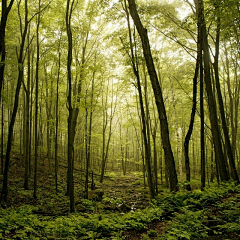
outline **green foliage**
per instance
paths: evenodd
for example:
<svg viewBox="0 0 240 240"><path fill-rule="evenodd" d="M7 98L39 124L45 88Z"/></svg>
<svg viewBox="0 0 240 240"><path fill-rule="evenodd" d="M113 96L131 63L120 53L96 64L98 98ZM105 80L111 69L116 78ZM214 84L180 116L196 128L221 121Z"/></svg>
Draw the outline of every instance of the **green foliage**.
<svg viewBox="0 0 240 240"><path fill-rule="evenodd" d="M144 183L140 180L136 180L136 181L131 184L134 185L140 185Z"/></svg>
<svg viewBox="0 0 240 240"><path fill-rule="evenodd" d="M0 212L0 216L1 214L2 218L0 218L0 234L3 236L8 236L12 238L13 239L29 239L29 235L40 236L38 230L39 229L44 228L44 226L40 220L36 215L31 214L34 209L36 209L35 207L27 205L24 205L15 210L13 209L1 210Z"/></svg>
<svg viewBox="0 0 240 240"><path fill-rule="evenodd" d="M176 214L173 223L170 228L167 232L167 236L186 239L200 238L201 237L203 238L208 236L208 232L209 228L203 224L204 218L204 212L203 210L195 211L188 210L187 208L182 208L183 212L179 213Z"/></svg>
<svg viewBox="0 0 240 240"><path fill-rule="evenodd" d="M0 235L2 239L93 239L104 238L121 239L121 233L129 229L145 230L147 234L144 234L143 239L149 239L153 237L157 237L157 239L186 239L205 238L210 234L227 234L240 233L240 205L239 201L240 197L240 187L232 183L225 183L218 188L211 188L203 192L199 191L191 192L184 191L170 195L162 199L157 199L153 201L149 207L143 210L138 210L120 214L118 213L99 213L97 204L93 201L83 199L82 204L91 213L76 213L65 216L45 216L37 213L44 208L41 205L37 207L26 205L16 208L0 209ZM164 235L159 236L156 230L152 229L148 229L148 224L155 220L162 220L166 215L170 216L171 222L165 230ZM123 200L120 198L115 199L111 198L104 198L102 203L122 204ZM211 227L211 221L216 223ZM219 214L214 214L215 210Z"/></svg>
<svg viewBox="0 0 240 240"><path fill-rule="evenodd" d="M115 172L111 172L107 174L108 178L109 176L111 180L114 180L116 177L116 173Z"/></svg>
<svg viewBox="0 0 240 240"><path fill-rule="evenodd" d="M122 204L123 202L122 198L118 198L114 199L114 198L105 197L104 199L103 197L103 202L108 203L110 203L116 206L119 204Z"/></svg>
<svg viewBox="0 0 240 240"><path fill-rule="evenodd" d="M157 235L157 231L152 229L148 230L148 235L151 237L156 237Z"/></svg>
<svg viewBox="0 0 240 240"><path fill-rule="evenodd" d="M96 209L96 202L93 201L88 199L82 199L82 201L81 199L82 203L86 209L94 212Z"/></svg>
<svg viewBox="0 0 240 240"><path fill-rule="evenodd" d="M174 217L171 226L167 230L164 236L162 236L158 239L186 239L205 238L211 234L235 233L239 233L239 223L240 220L239 215L239 203L236 204L236 198L230 198L221 203L221 199L228 196L229 193L239 192L240 187L233 182L228 183L224 183L218 188L211 188L203 192L198 191L191 193L182 192L165 198L163 203L165 207L175 210ZM217 211L221 213L221 216L216 216L211 211L211 209L217 207ZM210 223L212 220L218 225L212 227ZM202 209L207 206L211 206L213 208L208 208Z"/></svg>

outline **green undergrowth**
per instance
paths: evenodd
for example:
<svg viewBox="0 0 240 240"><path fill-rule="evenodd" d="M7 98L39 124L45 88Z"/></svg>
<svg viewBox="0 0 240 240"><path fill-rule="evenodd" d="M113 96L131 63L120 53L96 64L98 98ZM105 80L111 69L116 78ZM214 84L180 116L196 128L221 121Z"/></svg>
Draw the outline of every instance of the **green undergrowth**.
<svg viewBox="0 0 240 240"><path fill-rule="evenodd" d="M164 199L165 207L173 212L174 212L171 223L166 230L164 235L158 237L158 239L207 239L212 236L219 237L214 239L233 239L235 237L234 239L240 239L240 186L235 184L234 182L222 184L220 187L210 188L203 192L199 191L195 191L192 193L183 192L172 195Z"/></svg>
<svg viewBox="0 0 240 240"><path fill-rule="evenodd" d="M197 190L191 193L184 191L166 196L161 196L152 202L149 207L143 210L130 211L126 213L109 213L95 211L91 206L95 206L93 201L88 200L82 203L89 207L91 211L83 213L78 212L64 216L57 215L49 216L45 216L38 213L42 210L42 206L23 205L19 207L3 209L0 210L0 239L124 239L128 230L134 229L144 233L142 239L192 239L205 238L211 235L219 235L240 234L240 187L231 182L223 184L217 188L210 188L203 192ZM160 232L159 229L149 229L149 223L156 221L168 221L169 223L166 228Z"/></svg>

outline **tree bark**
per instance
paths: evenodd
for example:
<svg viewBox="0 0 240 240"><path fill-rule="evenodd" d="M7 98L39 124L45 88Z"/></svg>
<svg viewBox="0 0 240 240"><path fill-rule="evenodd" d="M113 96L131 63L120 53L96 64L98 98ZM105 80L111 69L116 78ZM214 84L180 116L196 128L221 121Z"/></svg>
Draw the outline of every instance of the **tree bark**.
<svg viewBox="0 0 240 240"><path fill-rule="evenodd" d="M28 184L29 178L29 169L30 151L30 109L30 82L31 78L30 69L30 58L31 54L30 49L28 49L27 58L28 62L27 69L28 67L27 80L27 86L25 90L26 98L26 107L25 112L26 110L25 131L25 157L25 165L24 184L24 188L27 189L29 188ZM28 46L30 46L30 29L29 27L28 34Z"/></svg>
<svg viewBox="0 0 240 240"><path fill-rule="evenodd" d="M35 78L36 76L35 89L35 120L34 124L35 138L35 145L34 164L34 189L33 196L36 200L37 196L37 181L38 163L38 146L39 142L38 127L38 102L39 84L39 69L40 51L39 35L40 19L40 15L39 13L37 20L36 36L37 44L36 48L37 47L36 66L36 73ZM41 0L39 0L38 5L39 9L38 10L40 11Z"/></svg>
<svg viewBox="0 0 240 240"><path fill-rule="evenodd" d="M122 169L124 177L126 174L126 164L125 164L126 162L124 158L124 151L123 146L122 131L122 126L121 124L123 123L119 122L119 127L120 131L119 129L120 139L120 149L121 155Z"/></svg>
<svg viewBox="0 0 240 240"><path fill-rule="evenodd" d="M205 187L206 177L206 171L205 167L206 163L205 154L205 129L204 124L205 126L204 111L204 87L203 80L204 82L203 75L203 68L202 59L202 55L201 53L200 60L200 119L201 123L199 124L201 125L200 130L200 136L201 154L201 190L203 191Z"/></svg>
<svg viewBox="0 0 240 240"><path fill-rule="evenodd" d="M72 40L71 21L71 17L73 9L74 0L72 2L69 0L67 1L66 18L66 25L68 41L68 47L67 64L67 68L68 90L68 109L69 113L68 120L68 161L67 182L67 195L69 196L70 200L70 212L75 212L74 191L73 173L74 163L74 142L75 132L72 131L76 128L74 128L74 124L73 120L74 118L73 114L72 99L72 77L71 73L72 63Z"/></svg>
<svg viewBox="0 0 240 240"><path fill-rule="evenodd" d="M125 0L125 11L127 15L127 19L129 35L131 56L131 59L133 71L137 81L137 87L139 99L140 107L141 118L142 128L142 135L144 144L145 156L145 164L147 171L147 177L150 196L153 199L156 195L156 193L154 185L152 169L151 164L151 154L150 137L150 133L147 114L149 114L148 113L148 105L146 97L145 99L146 109L147 113L145 113L145 111L143 101L143 97L141 84L139 72L138 67L138 63L135 56L133 46L132 35L130 26L129 13L127 9L126 2ZM145 82L145 92L146 90L146 80Z"/></svg>
<svg viewBox="0 0 240 240"><path fill-rule="evenodd" d="M5 201L6 202L7 201L8 191L8 176L10 161L10 157L12 144L13 136L13 130L15 123L18 108L19 102L19 95L21 87L21 84L23 80L23 61L24 63L23 57L23 53L27 32L29 20L28 22L28 11L27 0L25 0L25 25L21 40L19 55L18 60L18 77L17 84L15 92L14 106L13 109L9 126L8 135L7 147L5 164L3 180L3 186L1 195L1 199Z"/></svg>
<svg viewBox="0 0 240 240"><path fill-rule="evenodd" d="M165 158L167 162L167 167L169 176L170 184L170 191L178 191L178 182L174 158L170 142L169 135L169 131L167 117L161 88L158 79L153 60L150 47L147 33L147 29L143 27L137 11L135 1L133 0L128 0L129 5L130 13L135 24L139 35L141 39L144 56L148 70L153 90L158 111L160 123L162 142L165 154Z"/></svg>
<svg viewBox="0 0 240 240"><path fill-rule="evenodd" d="M235 64L235 75L236 83L235 81L236 88L235 86L235 91L232 90L230 80L230 65L228 53L228 50L225 42L224 41L224 46L225 64L224 68L226 75L227 73L227 78L226 83L227 81L227 87L229 99L230 124L231 132L232 147L233 157L237 156L236 153L236 148L238 124L238 119L239 103L240 85L238 81L237 83L237 74L238 64ZM235 107L235 111L234 109Z"/></svg>
<svg viewBox="0 0 240 240"><path fill-rule="evenodd" d="M90 165L91 149L91 143L92 129L93 111L94 90L95 76L95 72L96 74L95 70L93 73L92 80L91 92L90 107L89 124L89 128L88 125L88 111L86 99L87 98L87 94L86 92L85 101L86 119L85 125L86 123L85 136L85 141L86 163L85 183L85 198L88 199L88 178ZM92 183L94 186L93 178L93 174L92 177ZM95 56L95 65L96 63L96 54Z"/></svg>
<svg viewBox="0 0 240 240"><path fill-rule="evenodd" d="M227 169L225 158L223 152L221 141L220 130L219 130L217 114L216 106L216 102L213 93L211 76L210 69L210 59L208 42L206 26L204 18L204 14L202 13L201 21L202 31L202 43L204 55L203 54L204 70L204 74L205 72L204 78L207 95L208 104L210 121L214 146L215 154L215 159L216 159L220 177L222 181L226 181L229 180L229 175ZM203 4L202 0L198 0L199 6L202 10L203 11Z"/></svg>
<svg viewBox="0 0 240 240"><path fill-rule="evenodd" d="M178 127L177 114L175 100L175 96L172 82L171 78L169 78L171 87L172 95L172 103L174 112L175 124L176 133L177 141L177 153L179 166L179 170L180 180L182 184L183 182L183 176L182 163L180 147L180 141Z"/></svg>
<svg viewBox="0 0 240 240"><path fill-rule="evenodd" d="M8 6L7 5L7 0L2 0L1 18L0 27L0 101L1 99L1 95L3 86L4 76L5 62L6 56L5 43L6 27L7 23L8 15L11 9L14 2L14 0L11 0Z"/></svg>
<svg viewBox="0 0 240 240"><path fill-rule="evenodd" d="M3 174L4 164L3 156L4 154L4 148L3 144L4 146L3 140L4 142L4 106L2 98L1 100L1 115L2 113L1 120L1 174Z"/></svg>
<svg viewBox="0 0 240 240"><path fill-rule="evenodd" d="M189 142L192 134L195 116L197 103L197 81L198 77L199 67L200 62L202 53L201 44L201 24L198 20L198 33L197 52L197 57L195 71L193 81L193 97L192 110L190 120L189 128L185 138L184 145L185 161L186 175L186 179L189 183L191 179L190 176L190 170L189 151ZM191 187L190 184L187 184L186 189L187 187L187 190L191 191ZM197 4L196 6L198 14L201 14L201 10L200 12Z"/></svg>
<svg viewBox="0 0 240 240"><path fill-rule="evenodd" d="M60 37L58 47L58 67L57 80L56 105L55 120L56 118L55 133L55 152L54 156L55 160L55 188L56 194L58 191L58 164L59 166L58 159L58 134L59 116L59 84L60 78L61 60L61 54L60 50L61 42L61 35ZM61 34L62 36L62 33Z"/></svg>
<svg viewBox="0 0 240 240"><path fill-rule="evenodd" d="M103 112L103 136L102 140L103 144L102 148L102 163L101 168L100 183L102 183L104 177L106 165L108 157L109 148L112 134L113 133L112 129L113 119L116 108L116 102L115 102L113 107L113 86L112 89L112 97L110 111L109 130L109 132L106 140L106 130L108 123L108 114L107 109L108 109L107 105L108 101L106 100L108 99L106 96L105 104L102 99L102 101L103 107L104 105ZM108 89L106 94L108 95ZM108 84L109 86L109 81ZM107 139L107 143L106 141Z"/></svg>
<svg viewBox="0 0 240 240"><path fill-rule="evenodd" d="M219 52L220 32L220 18L218 15L217 20L216 36L215 49L215 53L213 66L214 68L215 77L218 100L218 102L222 123L222 127L225 139L225 144L229 161L229 162L231 169L231 175L234 181L240 182L239 181L239 179L235 163L229 136L228 129L225 116L225 112L224 107L222 95L220 85L218 66L219 60Z"/></svg>

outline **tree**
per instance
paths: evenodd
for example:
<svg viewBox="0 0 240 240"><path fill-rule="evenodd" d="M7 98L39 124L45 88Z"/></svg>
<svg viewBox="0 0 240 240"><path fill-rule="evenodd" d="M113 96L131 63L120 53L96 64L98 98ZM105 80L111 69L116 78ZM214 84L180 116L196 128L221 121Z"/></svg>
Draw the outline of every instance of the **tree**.
<svg viewBox="0 0 240 240"><path fill-rule="evenodd" d="M172 92L172 99L174 111L175 124L177 140L177 151L179 166L179 171L180 179L181 183L183 183L183 179L182 162L181 157L180 144L179 131L177 118L177 114L175 100L175 96L172 82L171 78L169 78ZM188 167L186 170L186 174L190 168ZM188 181L190 181L189 179ZM195 88L194 89L195 91Z"/></svg>
<svg viewBox="0 0 240 240"><path fill-rule="evenodd" d="M137 83L137 87L139 99L141 117L142 131L142 135L144 143L145 157L145 161L148 177L147 177L150 195L152 199L153 198L157 195L156 194L154 186L152 170L151 165L151 151L149 135L150 134L149 127L149 123L147 115L148 114L146 95L146 91L145 94L145 101L146 111L147 113L145 113L143 96L141 83L139 69L139 65L137 55L137 53L134 53L134 45L136 45L137 44L133 42L130 24L129 13L127 7L126 1L124 1L125 5L123 7L126 13L128 27L130 50L131 53L129 54L131 61L134 74L136 78Z"/></svg>
<svg viewBox="0 0 240 240"><path fill-rule="evenodd" d="M197 82L201 56L202 52L201 45L201 26L198 22L198 32L197 51L197 55L195 71L193 79L193 92L192 109L189 127L185 138L184 145L185 160L186 174L186 179L189 183L190 181L190 173L189 156L189 152L188 154L189 148L189 142L192 134L194 122L195 115L196 111L197 103ZM187 184L187 190L191 191L191 189L190 184Z"/></svg>
<svg viewBox="0 0 240 240"><path fill-rule="evenodd" d="M221 180L225 181L229 180L229 175L227 171L226 163L222 148L220 132L218 122L216 106L216 102L213 93L211 76L210 69L210 62L211 64L210 58L208 40L207 35L206 24L204 18L204 13L203 15L204 8L202 0L198 0L197 5L203 10L198 12L200 13L198 14L202 13L201 19L202 33L202 42L203 50L204 74L205 88L206 88L208 104L210 121L215 152L217 164Z"/></svg>
<svg viewBox="0 0 240 240"><path fill-rule="evenodd" d="M170 191L178 191L178 182L174 159L172 150L169 137L169 133L167 117L161 89L158 79L153 60L150 47L147 33L147 29L143 27L137 11L135 1L133 0L128 0L130 12L135 25L136 25L137 30L142 42L142 46L145 59L154 94L158 112L159 116L161 133L162 141L163 148L165 153L165 157L167 160L167 169L170 182Z"/></svg>
<svg viewBox="0 0 240 240"><path fill-rule="evenodd" d="M6 27L7 23L8 15L11 10L14 0L11 0L9 4L7 5L8 0L2 0L2 2L1 7L2 5L1 13L0 32L0 58L1 56L0 63L0 101L1 99L1 95L3 86L4 76L5 62L6 58L5 39Z"/></svg>
<svg viewBox="0 0 240 240"><path fill-rule="evenodd" d="M223 99L220 86L219 73L219 69L218 71L219 65L219 54L220 34L220 28L221 26L219 13L220 9L218 4L217 3L215 9L216 7L217 23L216 33L215 50L214 62L213 65L214 69L216 86L218 99L218 103L221 117L223 133L224 133L226 149L227 149L227 153L231 169L231 173L232 177L235 181L239 182L239 178L237 172L234 159L232 148L230 141L227 124L226 122L224 106L223 101Z"/></svg>
<svg viewBox="0 0 240 240"><path fill-rule="evenodd" d="M2 98L2 91L4 83L4 77L5 61L6 57L5 42L5 37L6 27L8 16L14 2L14 0L11 0L8 6L7 5L7 0L2 0L2 2L1 7L2 5L1 13L0 32L0 101L3 101ZM1 109L2 115L1 134L1 172L3 175L3 141L4 123L4 119L3 114L4 116L3 106L3 102L2 102Z"/></svg>
<svg viewBox="0 0 240 240"><path fill-rule="evenodd" d="M55 117L56 121L55 130L55 150L54 154L55 162L55 188L57 193L58 191L58 134L59 116L59 85L60 77L61 59L61 51L60 53L61 41L62 33L61 31L58 46L58 63L57 80L57 90L56 95L57 93L56 100L56 106Z"/></svg>
<svg viewBox="0 0 240 240"><path fill-rule="evenodd" d="M73 170L74 168L74 142L76 123L79 110L80 109L76 108L73 109L72 98L72 75L71 71L72 65L72 48L73 50L72 40L71 19L73 11L76 5L75 1L68 0L67 2L66 13L66 17L65 21L66 25L68 40L68 47L67 64L67 68L68 90L68 109L69 113L68 120L68 158L67 191L67 195L69 196L70 200L70 212L75 212L74 193Z"/></svg>
<svg viewBox="0 0 240 240"><path fill-rule="evenodd" d="M85 146L86 162L86 166L85 171L86 169L85 176L85 198L88 199L88 183L89 171L91 152L91 148L92 130L93 114L94 108L93 110L94 92L95 83L96 65L96 53L95 56L95 61L94 65L95 69L93 71L91 85L90 107L89 126L88 125L88 112L87 101L87 97L88 87L86 91L85 102L85 108L86 112L85 119ZM93 179L93 172L92 175L92 183L94 186Z"/></svg>
<svg viewBox="0 0 240 240"><path fill-rule="evenodd" d="M38 161L38 119L38 106L39 102L38 101L39 83L39 69L40 51L39 35L40 19L40 15L38 15L37 20L36 37L37 43L37 47L36 66L36 71L35 76L36 80L35 85L35 120L34 124L35 136L35 145L34 170L34 190L33 197L36 198L37 198L37 179ZM40 10L41 0L39 0L38 2L39 12Z"/></svg>
<svg viewBox="0 0 240 240"><path fill-rule="evenodd" d="M5 164L3 182L3 186L1 195L1 199L5 201L7 201L8 189L8 176L10 160L10 156L12 144L13 136L13 130L16 118L19 102L19 98L20 90L23 79L23 75L24 67L23 69L24 55L24 49L25 43L28 27L28 25L33 18L34 16L28 20L28 2L29 1L25 0L25 23L23 32L21 32L21 40L19 52L18 57L18 78L15 93L14 105L9 126L8 135L7 147Z"/></svg>
<svg viewBox="0 0 240 240"><path fill-rule="evenodd" d="M25 149L24 153L25 161L25 172L24 183L24 187L26 190L30 187L28 185L30 169L30 150L31 146L30 141L30 92L31 72L31 58L30 39L30 27L29 27L27 39L28 41L27 63L27 86L24 85L26 84L23 84L26 97L25 116L25 122L24 120L25 128Z"/></svg>
<svg viewBox="0 0 240 240"><path fill-rule="evenodd" d="M110 79L108 79L107 82L105 100L104 97L104 84L102 87L102 114L103 119L102 124L102 154L101 159L102 159L101 163L101 167L100 182L101 184L103 181L104 175L109 152L110 143L113 132L113 121L116 110L117 97L116 94L114 97L113 84L113 79L112 81L111 98L110 109L109 110L108 104L108 95L110 95L109 91ZM107 136L107 140L106 137L107 127L109 124L109 131ZM115 101L114 103L114 98L115 96ZM110 110L110 113L107 111Z"/></svg>

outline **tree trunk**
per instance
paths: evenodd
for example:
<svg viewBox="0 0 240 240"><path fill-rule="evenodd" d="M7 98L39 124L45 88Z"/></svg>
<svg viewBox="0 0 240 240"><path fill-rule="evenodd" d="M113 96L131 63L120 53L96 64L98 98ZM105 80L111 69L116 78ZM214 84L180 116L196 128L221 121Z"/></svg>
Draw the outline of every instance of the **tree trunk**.
<svg viewBox="0 0 240 240"><path fill-rule="evenodd" d="M227 88L229 97L229 105L230 111L229 109L230 115L230 125L231 131L232 149L233 157L235 157L236 150L236 146L238 123L239 96L240 92L240 86L239 82L237 82L235 83L236 87L235 86L235 91L232 90L230 80L230 71L228 51L226 44L225 42L224 44L224 52L226 61L225 66L225 71L227 75L227 81L226 79L227 84ZM237 80L237 70L235 70L235 73L236 77L235 77ZM235 67L237 69L238 67L237 63ZM235 103L235 112L234 109L234 101ZM235 102L234 100L235 98Z"/></svg>
<svg viewBox="0 0 240 240"><path fill-rule="evenodd" d="M221 116L222 123L222 127L225 139L225 144L229 161L229 162L231 169L231 175L234 181L235 181L239 182L239 178L237 172L231 145L229 136L228 131L225 115L223 100L220 85L219 75L218 66L219 51L220 31L220 19L218 15L217 21L216 36L215 49L216 49L213 66L214 68L215 77L217 93L218 97L218 103Z"/></svg>
<svg viewBox="0 0 240 240"><path fill-rule="evenodd" d="M30 140L29 142L30 136L30 79L31 81L30 69L31 65L30 60L31 53L29 48L28 50L27 57L28 62L27 69L28 67L27 82L27 89L25 89L26 99L26 107L25 111L26 111L25 130L25 152L25 168L24 183L24 187L26 190L30 187L28 186L29 176L29 171L30 149ZM30 30L29 28L28 37L28 46L30 46Z"/></svg>
<svg viewBox="0 0 240 240"><path fill-rule="evenodd" d="M186 175L186 179L189 183L190 181L190 175L189 148L189 142L192 134L194 122L195 115L196 111L197 101L197 81L199 69L199 65L201 58L202 53L201 44L201 35L202 37L201 30L201 24L202 23L198 22L198 33L197 52L197 58L196 63L195 72L193 80L193 98L192 109L189 127L188 131L185 138L184 145L185 161ZM187 190L191 191L191 189L190 184L187 184ZM201 11L199 11L198 4L196 7L199 13L197 14L201 14Z"/></svg>
<svg viewBox="0 0 240 240"><path fill-rule="evenodd" d="M5 43L6 23L7 24L8 15L11 9L14 2L14 0L11 0L8 6L7 5L7 0L2 0L1 7L2 7L1 12L0 32L0 101L2 92L4 77L5 61L6 56Z"/></svg>
<svg viewBox="0 0 240 240"><path fill-rule="evenodd" d="M3 174L4 165L3 162L4 164L3 158L4 152L3 154L4 150L4 143L3 145L4 137L4 106L2 98L1 100L1 115L2 113L1 120L1 174Z"/></svg>
<svg viewBox="0 0 240 240"><path fill-rule="evenodd" d="M172 92L172 103L174 111L175 122L175 126L177 139L177 153L179 166L179 170L180 180L182 184L183 182L183 176L182 163L180 147L180 141L178 127L177 114L175 100L175 96L172 82L171 78L169 78Z"/></svg>
<svg viewBox="0 0 240 240"><path fill-rule="evenodd" d="M3 186L1 195L1 199L5 201L7 201L8 189L8 176L10 161L10 157L12 144L13 136L13 130L17 113L19 102L19 95L21 87L21 84L23 80L23 71L24 73L23 64L23 54L26 37L27 33L28 25L29 22L27 18L28 16L27 0L25 0L25 25L21 40L19 55L18 60L18 77L17 84L15 92L14 106L13 109L9 126L8 136L7 147L5 164L3 180Z"/></svg>
<svg viewBox="0 0 240 240"><path fill-rule="evenodd" d="M205 161L205 131L204 124L205 126L204 111L204 98L203 75L203 68L202 59L202 55L201 53L200 60L200 115L201 121L200 126L201 124L200 135L201 154L201 190L203 191L205 187L206 178Z"/></svg>
<svg viewBox="0 0 240 240"><path fill-rule="evenodd" d="M106 144L106 129L108 124L108 120L107 103L108 102L107 99L108 99L106 96L105 104L102 99L102 102L104 107L103 110L103 139L102 160L101 170L100 179L100 183L102 183L104 177L106 165L107 162L109 149L111 137L113 132L112 131L112 127L114 114L116 110L116 102L114 103L113 102L113 84L112 86L112 97L110 110L109 131ZM108 89L106 95L107 94L108 96ZM109 81L108 84L109 86ZM108 86L106 87L108 88ZM117 99L115 100L117 101ZM114 105L113 107L113 103Z"/></svg>
<svg viewBox="0 0 240 240"><path fill-rule="evenodd" d="M32 154L32 140L33 124L33 116L32 118L33 112L33 95L34 85L33 81L34 77L33 78L34 70L34 51L32 51L31 62L31 84L30 101L30 112L29 135L29 178L31 177L32 171L31 152Z"/></svg>
<svg viewBox="0 0 240 240"><path fill-rule="evenodd" d="M190 170L189 151L189 142L192 134L194 121L197 105L197 82L199 66L199 57L198 55L196 65L195 72L193 80L193 97L192 110L191 115L190 122L187 134L184 141L184 145L185 161L186 175L186 179L189 183L190 181L191 179L190 174ZM188 183L186 187L188 191L191 191L191 187L190 184Z"/></svg>
<svg viewBox="0 0 240 240"><path fill-rule="evenodd" d="M76 129L73 126L74 121L73 123L74 115L73 117L72 96L72 78L71 74L72 60L72 41L71 20L71 15L73 10L73 6L74 2L73 1L70 5L70 0L67 1L66 16L66 25L68 41L68 47L67 64L67 68L68 90L68 109L69 113L68 120L68 160L67 181L67 195L69 196L70 200L70 212L75 212L74 193L73 171L74 165L74 142L75 132L72 132Z"/></svg>
<svg viewBox="0 0 240 240"><path fill-rule="evenodd" d="M37 46L36 67L36 80L35 85L36 83L35 90L35 120L34 124L35 138L35 143L34 170L34 189L33 196L36 200L37 196L37 181L38 163L38 146L39 142L38 125L38 106L39 80L39 68L40 52L39 33L40 19L40 15L38 15L37 19L36 38L37 42ZM40 11L41 0L39 0L38 5Z"/></svg>
<svg viewBox="0 0 240 240"><path fill-rule="evenodd" d="M207 95L208 104L210 121L214 146L215 154L215 159L216 159L220 177L222 181L226 181L229 180L229 175L227 170L226 163L222 148L220 132L218 122L216 106L216 102L214 97L213 94L212 83L210 69L210 59L208 43L206 25L204 20L204 16L202 12L201 22L202 30L202 43L204 55L203 54L204 68L204 74L205 72L204 78ZM203 4L202 0L198 0L199 8L201 8L203 13L203 5Z"/></svg>
<svg viewBox="0 0 240 240"><path fill-rule="evenodd" d="M91 155L88 155L88 115L87 100L86 102L87 98L87 92L86 90L85 99L85 109L86 113L85 114L85 156L86 160L85 173L85 198L88 199L88 183L89 175L88 177L89 171L89 167L90 159L87 157Z"/></svg>
<svg viewBox="0 0 240 240"><path fill-rule="evenodd" d="M169 176L170 184L170 191L178 191L178 182L174 158L170 142L169 135L169 131L167 117L161 88L158 79L153 60L150 47L147 33L147 29L144 28L139 17L136 7L135 0L128 0L129 4L130 13L135 24L138 32L141 39L143 51L151 82L154 93L156 103L158 111L160 123L162 142L165 154L165 158L167 162L168 166L167 167Z"/></svg>
<svg viewBox="0 0 240 240"><path fill-rule="evenodd" d="M58 67L57 80L56 103L56 108L55 117L56 121L55 130L55 152L54 156L55 160L55 188L56 194L58 191L58 133L59 115L59 84L60 78L61 60L61 54L60 50L61 42L61 35L60 37L58 47ZM62 36L62 33L61 34Z"/></svg>
<svg viewBox="0 0 240 240"><path fill-rule="evenodd" d="M145 157L145 161L147 172L147 177L150 195L152 199L156 196L156 192L155 191L153 177L151 165L151 153L150 140L149 138L150 134L147 116L146 117L143 101L143 97L142 90L139 73L138 67L138 63L135 57L133 46L132 35L130 25L129 15L126 4L126 0L125 2L125 11L127 15L127 19L129 35L130 42L131 58L132 65L133 71L137 81L137 87L139 98L141 116L142 130L142 134L144 143ZM145 97L146 103L146 109L148 104L146 99ZM146 91L146 87L145 85L145 89Z"/></svg>
<svg viewBox="0 0 240 240"><path fill-rule="evenodd" d="M86 123L85 130L85 141L86 163L85 183L85 198L88 199L88 178L90 165L91 149L91 142L92 128L93 110L93 106L94 90L95 74L95 70L93 73L92 80L90 106L89 126L89 129L88 127L88 112L86 98L87 100L87 93L86 91L85 102L86 116L86 120L85 125ZM94 186L93 178L93 174L92 177L92 183ZM95 56L95 64L96 62L96 54Z"/></svg>
<svg viewBox="0 0 240 240"><path fill-rule="evenodd" d="M119 129L120 137L120 150L121 154L122 168L123 174L125 177L126 173L126 160L124 158L124 150L123 145L122 132L122 128L121 124L122 124L120 121L119 126L120 131Z"/></svg>

